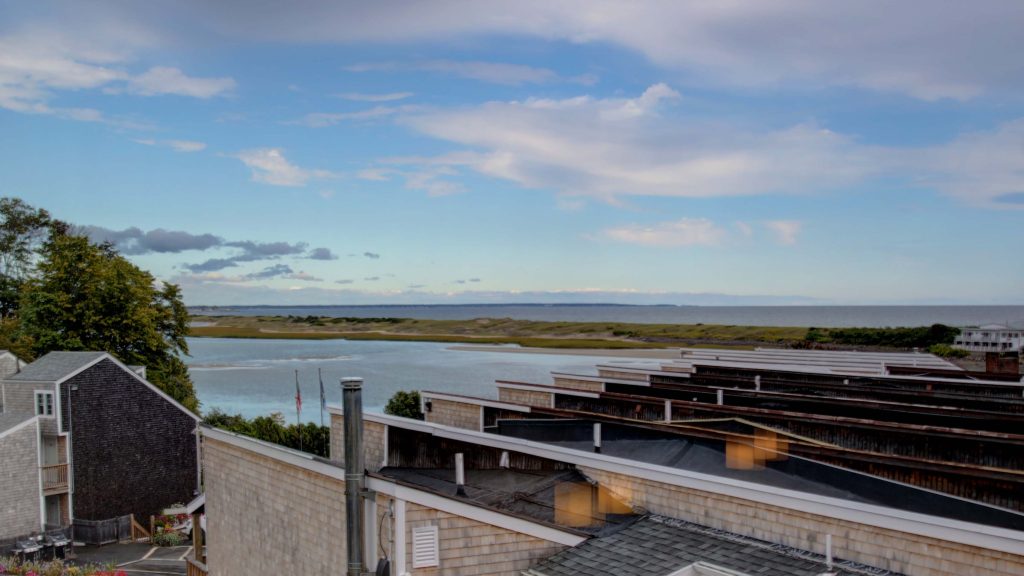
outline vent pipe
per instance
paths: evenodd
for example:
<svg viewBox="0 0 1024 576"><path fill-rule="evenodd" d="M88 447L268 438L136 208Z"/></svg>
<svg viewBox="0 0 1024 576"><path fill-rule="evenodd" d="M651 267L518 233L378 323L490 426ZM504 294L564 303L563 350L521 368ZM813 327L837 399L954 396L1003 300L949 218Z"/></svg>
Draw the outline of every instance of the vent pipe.
<svg viewBox="0 0 1024 576"><path fill-rule="evenodd" d="M466 497L465 486L465 480L464 457L463 453L455 453L455 463L456 487L457 485L456 494L459 496Z"/></svg>
<svg viewBox="0 0 1024 576"><path fill-rule="evenodd" d="M361 498L364 490L364 475L365 469L363 443L362 403L361 392L363 379L359 378L343 378L341 382L343 393L345 456L346 516L347 558L347 576L361 576L364 571L363 553L364 529L363 507Z"/></svg>
<svg viewBox="0 0 1024 576"><path fill-rule="evenodd" d="M593 444L595 453L601 453L601 423L593 423Z"/></svg>
<svg viewBox="0 0 1024 576"><path fill-rule="evenodd" d="M719 405L724 405L724 393L723 389L718 389L716 394L717 398L716 398L718 406Z"/></svg>
<svg viewBox="0 0 1024 576"><path fill-rule="evenodd" d="M755 390L760 392L761 388L761 376L759 375L755 375Z"/></svg>

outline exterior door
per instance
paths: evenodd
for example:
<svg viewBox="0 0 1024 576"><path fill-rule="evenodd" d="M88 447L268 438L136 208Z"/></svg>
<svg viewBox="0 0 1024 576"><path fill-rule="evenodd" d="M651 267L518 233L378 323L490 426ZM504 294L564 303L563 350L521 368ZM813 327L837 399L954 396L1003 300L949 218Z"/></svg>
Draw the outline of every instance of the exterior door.
<svg viewBox="0 0 1024 576"><path fill-rule="evenodd" d="M59 464L57 437L48 436L43 438L43 466Z"/></svg>

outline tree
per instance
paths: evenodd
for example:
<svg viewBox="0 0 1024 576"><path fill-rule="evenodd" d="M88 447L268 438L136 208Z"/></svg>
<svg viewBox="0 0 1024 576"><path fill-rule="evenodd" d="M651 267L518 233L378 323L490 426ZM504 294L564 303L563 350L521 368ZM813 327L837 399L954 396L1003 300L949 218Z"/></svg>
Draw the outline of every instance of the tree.
<svg viewBox="0 0 1024 576"><path fill-rule="evenodd" d="M46 210L33 208L19 198L0 198L0 323L12 319L18 308L20 287L31 271L35 258L36 251L54 222Z"/></svg>
<svg viewBox="0 0 1024 576"><path fill-rule="evenodd" d="M21 336L28 340L31 350L38 355L54 350L104 350L126 363L146 365L148 379L190 410L198 411L198 402L187 369L180 355L188 353L187 343L188 317L178 286L170 284L158 284L153 276L137 267L116 252L109 244L95 245L84 236L67 233L66 229L56 228L38 250L39 259L34 272L22 285L19 315Z"/></svg>
<svg viewBox="0 0 1024 576"><path fill-rule="evenodd" d="M389 399L384 409L384 413L392 415L422 420L424 419L424 415L420 409L421 398L418 391L398 391Z"/></svg>

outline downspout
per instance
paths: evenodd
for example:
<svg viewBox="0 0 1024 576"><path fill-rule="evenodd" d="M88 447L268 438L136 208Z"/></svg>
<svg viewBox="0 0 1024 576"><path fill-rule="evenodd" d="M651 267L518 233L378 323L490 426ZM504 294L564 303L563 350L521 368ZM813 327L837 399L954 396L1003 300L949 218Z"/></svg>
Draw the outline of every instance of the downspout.
<svg viewBox="0 0 1024 576"><path fill-rule="evenodd" d="M362 401L361 396L362 378L343 378L341 382L343 391L344 429L346 507L347 569L347 576L361 576L364 571L363 553L364 525L362 494L364 490L364 475L365 471L363 445Z"/></svg>

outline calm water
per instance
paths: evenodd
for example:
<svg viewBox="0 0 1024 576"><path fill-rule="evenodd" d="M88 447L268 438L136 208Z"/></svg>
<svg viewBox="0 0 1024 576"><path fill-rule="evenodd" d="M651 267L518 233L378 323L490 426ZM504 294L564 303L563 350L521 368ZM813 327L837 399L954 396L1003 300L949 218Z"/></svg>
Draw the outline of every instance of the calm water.
<svg viewBox="0 0 1024 576"><path fill-rule="evenodd" d="M357 376L365 378L363 399L365 408L379 410L397 390L432 390L494 398L497 394L493 384L497 379L550 384L550 371L581 371L592 374L596 363L623 360L584 356L455 351L445 349L452 344L408 342L260 340L189 338L191 356L188 360L192 377L204 411L216 408L250 417L281 411L290 423L295 421L295 370L299 370L299 378L303 401L303 420L318 422L320 417L317 369L322 369L328 404L341 403L340 377Z"/></svg>
<svg viewBox="0 0 1024 576"><path fill-rule="evenodd" d="M407 306L326 306L193 308L192 312L201 314L326 316L331 317L393 317L427 319L468 319L485 317L533 320L652 323L711 324L769 326L864 327L923 326L938 323L957 326L1007 322L1024 324L1024 305L982 306L649 306L552 304L548 305L429 305Z"/></svg>

